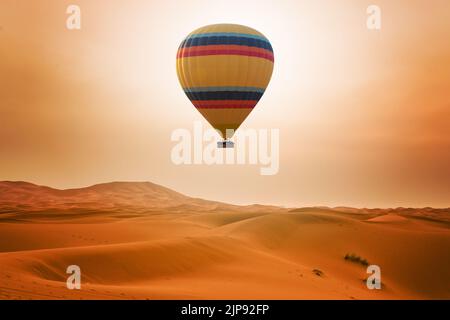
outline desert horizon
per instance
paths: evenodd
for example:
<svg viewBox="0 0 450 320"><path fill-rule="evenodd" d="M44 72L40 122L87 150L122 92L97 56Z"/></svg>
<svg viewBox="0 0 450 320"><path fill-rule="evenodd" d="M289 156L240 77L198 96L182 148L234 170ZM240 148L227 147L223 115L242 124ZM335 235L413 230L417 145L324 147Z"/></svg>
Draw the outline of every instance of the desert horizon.
<svg viewBox="0 0 450 320"><path fill-rule="evenodd" d="M99 184L84 188L60 190L25 182L2 181L0 188L0 299L449 299L450 259L450 209L423 208L363 209L344 207L329 208L323 207L289 208L260 205L242 206L190 197L150 182L115 182ZM77 264L81 270L81 290L68 290L66 286L66 267ZM367 267L373 264L379 266L382 274L380 291L366 288Z"/></svg>
<svg viewBox="0 0 450 320"><path fill-rule="evenodd" d="M408 209L437 209L450 210L450 207L442 206L443 207L428 205L420 207L402 206L371 207L369 206L357 207L349 205L343 204L336 206L332 206L320 204L303 206L292 206L276 204L258 203L236 203L212 200L209 200L218 203L225 203L236 206L242 207L254 205L259 205L269 207L276 207L289 209L300 208L315 208L338 209L376 210L380 209L385 210L390 210L397 209L395 210ZM7 183L29 185L51 189L57 191L72 191L116 184L149 184L158 186L164 188L171 189L160 184L145 180L139 181L120 181L98 182L90 185L79 187L73 187L61 188L40 184L32 181L18 180L0 180L0 183L7 184ZM177 192L185 196L198 199L206 200L201 197L197 197L183 193Z"/></svg>

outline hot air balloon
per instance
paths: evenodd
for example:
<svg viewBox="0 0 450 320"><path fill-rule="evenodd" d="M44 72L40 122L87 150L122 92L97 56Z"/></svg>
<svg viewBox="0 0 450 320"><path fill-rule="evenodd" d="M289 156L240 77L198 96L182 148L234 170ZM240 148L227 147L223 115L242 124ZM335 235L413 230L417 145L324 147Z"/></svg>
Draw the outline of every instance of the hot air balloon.
<svg viewBox="0 0 450 320"><path fill-rule="evenodd" d="M235 24L216 24L202 27L192 32L181 42L177 54L177 74L181 85L185 93L195 107L203 116L221 135L223 141L218 142L218 147L234 147L231 137L254 108L264 93L269 83L272 74L274 63L274 56L272 47L269 41L263 34L249 27Z"/></svg>

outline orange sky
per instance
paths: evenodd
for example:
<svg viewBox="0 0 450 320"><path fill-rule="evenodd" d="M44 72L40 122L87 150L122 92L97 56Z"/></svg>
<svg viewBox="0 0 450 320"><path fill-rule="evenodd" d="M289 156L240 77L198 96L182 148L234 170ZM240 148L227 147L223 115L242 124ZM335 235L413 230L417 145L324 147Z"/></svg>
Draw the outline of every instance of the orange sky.
<svg viewBox="0 0 450 320"><path fill-rule="evenodd" d="M165 185L189 195L236 203L268 203L284 205L345 205L362 207L423 206L448 207L450 202L450 1L273 1L188 1L104 1L1 0L0 5L0 180L24 180L60 188L75 187L116 180L148 180ZM280 170L276 176L260 176L258 166L175 166L170 159L170 133L177 128L191 128L194 120L204 121L180 90L175 70L175 55L179 43L187 33L200 26L221 22L238 23L253 27L266 35L274 48L276 61L273 77L264 97L242 128L280 128ZM80 5L82 13L82 30L70 31L65 28L66 8L71 3ZM366 7L372 3L380 6L382 11L382 31L369 31L366 27Z"/></svg>

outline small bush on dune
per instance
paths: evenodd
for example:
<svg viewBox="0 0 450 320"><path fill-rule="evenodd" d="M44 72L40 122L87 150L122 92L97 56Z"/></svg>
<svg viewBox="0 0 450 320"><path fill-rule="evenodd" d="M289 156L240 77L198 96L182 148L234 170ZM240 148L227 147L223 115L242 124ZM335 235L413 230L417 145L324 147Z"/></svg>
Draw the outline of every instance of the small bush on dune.
<svg viewBox="0 0 450 320"><path fill-rule="evenodd" d="M344 258L346 260L353 262L358 263L364 266L368 266L369 264L367 260L355 254L349 254L347 253Z"/></svg>
<svg viewBox="0 0 450 320"><path fill-rule="evenodd" d="M320 277L322 277L324 274L321 270L317 269L313 269L312 272L316 275Z"/></svg>

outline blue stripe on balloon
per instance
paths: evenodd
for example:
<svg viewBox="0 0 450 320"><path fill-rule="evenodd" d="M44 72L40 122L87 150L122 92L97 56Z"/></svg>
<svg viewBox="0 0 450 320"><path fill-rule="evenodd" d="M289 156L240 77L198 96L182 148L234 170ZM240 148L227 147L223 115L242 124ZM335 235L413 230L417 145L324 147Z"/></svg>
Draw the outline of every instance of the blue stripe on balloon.
<svg viewBox="0 0 450 320"><path fill-rule="evenodd" d="M188 38L198 38L216 36L231 36L244 37L256 39L264 41L269 42L265 37L257 35L241 33L223 32L219 32L215 33L213 32L211 33L205 33L189 35Z"/></svg>
<svg viewBox="0 0 450 320"><path fill-rule="evenodd" d="M265 89L264 88L250 87L222 86L224 87L200 87L184 88L185 93L186 92L221 92L225 91L244 92L255 92L264 93Z"/></svg>
<svg viewBox="0 0 450 320"><path fill-rule="evenodd" d="M263 94L264 93L258 92L234 91L212 91L210 92L185 92L190 100L255 100L259 101Z"/></svg>
<svg viewBox="0 0 450 320"><path fill-rule="evenodd" d="M194 47L196 46L219 45L240 45L254 47L262 48L273 52L271 45L268 41L245 37L233 36L211 36L209 37L200 37L194 38L188 37L181 43L180 48Z"/></svg>

